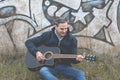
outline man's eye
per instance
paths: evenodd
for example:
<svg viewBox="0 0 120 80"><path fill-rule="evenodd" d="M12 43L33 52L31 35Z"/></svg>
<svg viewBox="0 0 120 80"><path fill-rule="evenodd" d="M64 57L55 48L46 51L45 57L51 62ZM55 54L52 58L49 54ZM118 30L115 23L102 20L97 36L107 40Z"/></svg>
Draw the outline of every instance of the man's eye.
<svg viewBox="0 0 120 80"><path fill-rule="evenodd" d="M61 30L67 30L69 28L61 28Z"/></svg>

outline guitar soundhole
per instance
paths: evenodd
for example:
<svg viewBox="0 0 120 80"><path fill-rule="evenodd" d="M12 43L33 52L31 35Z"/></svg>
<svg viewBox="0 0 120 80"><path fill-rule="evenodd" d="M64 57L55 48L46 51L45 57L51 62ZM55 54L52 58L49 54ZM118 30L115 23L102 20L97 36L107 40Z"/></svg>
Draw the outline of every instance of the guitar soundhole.
<svg viewBox="0 0 120 80"><path fill-rule="evenodd" d="M50 51L47 51L44 55L45 59L48 60L52 58L52 54L54 54Z"/></svg>

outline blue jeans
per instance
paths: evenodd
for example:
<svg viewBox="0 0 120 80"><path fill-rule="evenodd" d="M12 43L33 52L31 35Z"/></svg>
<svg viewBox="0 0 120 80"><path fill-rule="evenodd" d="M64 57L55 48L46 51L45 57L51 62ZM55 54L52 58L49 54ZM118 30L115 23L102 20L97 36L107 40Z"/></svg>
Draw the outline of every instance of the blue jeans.
<svg viewBox="0 0 120 80"><path fill-rule="evenodd" d="M57 77L58 73L59 74L67 78L67 79L70 78L74 80L86 80L85 77L85 75L83 71L76 69L71 66L61 64L57 64L57 66L56 64L54 68L48 67L42 67L39 72L40 72L40 74L43 78L45 80L59 80Z"/></svg>

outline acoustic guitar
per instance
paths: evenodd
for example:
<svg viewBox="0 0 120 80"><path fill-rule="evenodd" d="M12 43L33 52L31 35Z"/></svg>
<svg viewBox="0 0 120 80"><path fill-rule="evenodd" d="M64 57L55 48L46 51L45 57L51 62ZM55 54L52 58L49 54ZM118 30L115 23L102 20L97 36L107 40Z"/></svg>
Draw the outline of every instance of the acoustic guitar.
<svg viewBox="0 0 120 80"><path fill-rule="evenodd" d="M25 63L28 69L33 70L31 71L36 71L40 69L40 67L45 66L53 66L54 64L54 59L61 58L76 58L77 56L78 55L70 54L60 54L60 49L57 47L50 47L43 45L37 48L43 53L43 54L45 58L44 62L41 62L37 61L36 57L34 56L28 51L27 52L25 56ZM85 60L90 61L96 61L96 56L90 55L85 55Z"/></svg>

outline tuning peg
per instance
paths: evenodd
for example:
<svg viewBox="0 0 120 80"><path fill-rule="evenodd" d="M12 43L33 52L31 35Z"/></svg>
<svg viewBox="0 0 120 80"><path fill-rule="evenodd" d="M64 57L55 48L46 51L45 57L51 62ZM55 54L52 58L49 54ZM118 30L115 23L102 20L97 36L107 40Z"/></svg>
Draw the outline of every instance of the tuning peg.
<svg viewBox="0 0 120 80"><path fill-rule="evenodd" d="M85 56L85 58L87 61L88 62L95 62L96 60L96 56L94 55L95 56L91 55L89 55L89 54Z"/></svg>
<svg viewBox="0 0 120 80"><path fill-rule="evenodd" d="M96 56L94 55L92 59L92 61L96 61Z"/></svg>

